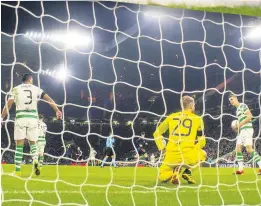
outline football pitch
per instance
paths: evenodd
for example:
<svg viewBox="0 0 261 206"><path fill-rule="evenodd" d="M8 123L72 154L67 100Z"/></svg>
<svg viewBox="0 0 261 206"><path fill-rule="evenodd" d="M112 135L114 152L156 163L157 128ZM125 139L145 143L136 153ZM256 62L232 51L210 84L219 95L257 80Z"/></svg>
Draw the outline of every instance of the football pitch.
<svg viewBox="0 0 261 206"><path fill-rule="evenodd" d="M232 175L234 168L199 168L193 171L194 180L198 181L196 185L188 185L185 181L181 180L181 186L169 184L157 183L157 168L147 167L142 168L134 167L125 167L113 168L109 167L101 168L97 167L75 166L44 166L41 176L31 176L31 165L23 165L21 179L11 175L14 169L14 165L2 165L2 194L3 206L12 205L41 205L96 205L100 206L105 205L138 205L142 206L153 205L223 205L239 205L243 204L248 205L261 205L261 176L256 175L256 169L245 169L245 174L241 176Z"/></svg>

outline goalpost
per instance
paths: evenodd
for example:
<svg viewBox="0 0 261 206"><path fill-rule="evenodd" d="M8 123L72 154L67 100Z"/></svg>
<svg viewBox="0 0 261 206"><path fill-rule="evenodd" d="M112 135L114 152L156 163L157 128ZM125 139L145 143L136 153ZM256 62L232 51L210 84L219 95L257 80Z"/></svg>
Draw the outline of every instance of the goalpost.
<svg viewBox="0 0 261 206"><path fill-rule="evenodd" d="M230 1L229 5L216 0L208 1L171 1L167 0L137 1L123 1L105 2L86 2L86 13L70 2L64 2L64 15L55 16L45 2L39 2L38 14L29 4L1 2L1 8L14 12L14 27L12 33L1 30L2 57L1 64L3 75L10 75L10 80L2 81L1 90L2 102L6 101L11 90L18 82L19 71L35 73L38 86L47 88L52 94L57 86L63 94L60 106L63 110L65 118L59 126L60 131L48 129L48 135L59 136L62 145L65 149L67 135L73 135L85 140L85 146L91 147L96 140L90 140L94 135L102 141L107 137L109 130L116 131L117 138L124 142L128 141L136 153L135 138L140 137L140 130L148 130L145 138L149 145L153 144L152 134L159 123L169 114L179 109L179 100L182 95L187 94L195 97L198 111L207 124L214 124L213 128L207 126L207 153L213 155L208 163L204 163L214 174L213 179L204 167L200 167L195 171L198 181L196 185L188 185L184 182L178 186L161 184L158 179L158 167L139 169L139 162L150 164L150 162L138 159L128 162L121 160L122 164L132 164L133 168L115 168L68 167L59 165L61 160L73 160L66 155L66 149L58 156L46 153L48 157L55 159L55 165L49 167L50 173L39 177L31 176L27 167L28 176L14 177L10 168L3 164L1 173L2 185L1 203L5 205L20 203L26 205L125 205L156 205L183 204L206 205L250 204L259 205L261 201L261 179L254 174L255 166L248 172L252 174L251 179L235 177L225 179L226 173L218 167L234 167L235 161L227 162L227 156L234 150L235 134L231 133L230 124L235 115L232 108L228 106L227 95L230 91L234 92L253 109L255 132L255 147L261 148L260 110L261 106L261 19L261 8L258 1ZM6 153L14 154L13 143L13 133L8 128L14 119L11 111L2 130L3 138L8 139L6 146L1 145L1 159L3 163ZM80 114L84 113L86 120L80 124L85 125L86 129L79 130L68 128L69 123L73 128L77 122L67 119L66 112L72 114L74 110ZM68 87L71 81L87 88L81 94L81 98L86 100L88 104L75 101L74 90ZM28 29L26 23L22 23L25 14L39 21L40 30L34 30L33 25ZM117 125L130 129L127 137L117 133ZM108 102L99 103L99 93L105 96L107 91L111 91ZM63 29L54 28L46 23L46 18L59 23ZM41 76L47 76L58 82L58 86L50 82L43 84ZM109 116L108 128L99 120ZM97 121L93 118L99 110L102 113ZM235 200L230 198L228 192L238 195ZM144 102L144 97L151 101L148 108ZM51 49L58 53L57 57L51 55ZM84 24L81 18L87 18L89 22ZM94 89L94 84L99 84L100 90ZM74 174L67 176L67 170ZM108 73L104 67L112 69ZM9 20L3 18L2 24ZM74 107L70 112L67 107ZM219 13L208 13L213 10ZM51 61L56 62L54 68ZM254 166L247 162L248 167ZM247 196L254 194L252 199ZM62 61L56 61L60 56ZM57 94L57 100L62 95ZM217 164L222 159L224 163ZM153 4L160 7L149 6ZM128 18L124 19L125 13Z"/></svg>

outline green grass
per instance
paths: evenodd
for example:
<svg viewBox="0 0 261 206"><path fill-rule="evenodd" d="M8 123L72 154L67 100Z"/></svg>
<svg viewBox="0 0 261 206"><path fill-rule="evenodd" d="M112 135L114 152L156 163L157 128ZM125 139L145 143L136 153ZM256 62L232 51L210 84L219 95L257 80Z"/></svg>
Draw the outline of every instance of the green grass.
<svg viewBox="0 0 261 206"><path fill-rule="evenodd" d="M142 168L128 167L112 168L108 167L104 168L95 167L73 166L44 166L41 176L30 176L31 170L31 165L26 165L22 167L22 174L21 179L10 175L14 169L14 165L2 165L2 174L3 206L12 205L29 205L32 199L33 206L38 205L45 205L49 204L56 205L60 202L67 205L82 204L96 205L100 206L104 205L108 205L108 201L112 205L135 205L139 206L152 205L169 205L220 205L222 204L229 205L233 204L260 205L261 201L261 176L257 177L254 169L245 169L245 174L242 176L232 176L233 168L199 168L193 172L194 179L197 181L197 185L189 185L182 180L180 188L174 185L168 184L157 183L157 168Z"/></svg>
<svg viewBox="0 0 261 206"><path fill-rule="evenodd" d="M192 10L204 11L211 12L223 13L232 14L237 14L249 16L261 16L261 6L252 6L254 7L248 6L240 6L230 7L220 6L216 6L210 7L212 6L207 7L201 6L188 6L184 4L169 4L169 5L165 7L174 8L176 8ZM149 5L159 6L163 6L161 5L152 3L152 4Z"/></svg>

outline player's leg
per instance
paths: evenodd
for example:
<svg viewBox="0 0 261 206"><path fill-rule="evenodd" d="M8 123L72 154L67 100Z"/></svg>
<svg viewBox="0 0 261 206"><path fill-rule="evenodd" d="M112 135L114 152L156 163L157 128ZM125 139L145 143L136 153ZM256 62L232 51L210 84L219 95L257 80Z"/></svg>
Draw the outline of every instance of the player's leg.
<svg viewBox="0 0 261 206"><path fill-rule="evenodd" d="M112 158L112 162L111 162L114 167L117 167L116 162L116 156L115 152L113 148L109 148L111 149L110 152L110 157Z"/></svg>
<svg viewBox="0 0 261 206"><path fill-rule="evenodd" d="M115 168L116 166L117 168L116 161L115 155L111 155L112 160L112 164Z"/></svg>
<svg viewBox="0 0 261 206"><path fill-rule="evenodd" d="M107 153L102 161L101 166L102 167L104 167L104 163L106 162L108 158Z"/></svg>
<svg viewBox="0 0 261 206"><path fill-rule="evenodd" d="M196 166L200 164L200 162L205 161L207 156L206 152L198 147L196 147L191 151L189 152L184 154L184 162L187 164L183 166L185 169L182 174L182 178L188 182L188 184L196 184L196 181L193 179L192 174L192 170L190 166Z"/></svg>
<svg viewBox="0 0 261 206"><path fill-rule="evenodd" d="M15 174L19 176L21 175L21 165L23 156L24 140L24 139L20 140L16 140L16 144L15 159Z"/></svg>
<svg viewBox="0 0 261 206"><path fill-rule="evenodd" d="M38 141L37 144L39 150L38 159L39 164L40 168L41 169L43 165L44 155L44 151L46 143L44 140L44 142L40 141Z"/></svg>
<svg viewBox="0 0 261 206"><path fill-rule="evenodd" d="M159 169L159 180L163 183L169 182L169 181L173 184L178 184L180 183L179 179L179 175L180 169L181 168L180 164L182 161L180 155L174 155L173 153L169 152L167 152L165 157Z"/></svg>
<svg viewBox="0 0 261 206"><path fill-rule="evenodd" d="M42 168L44 157L43 152L44 154L44 146L43 145L39 145L38 143L39 150L38 163L39 161L40 168Z"/></svg>
<svg viewBox="0 0 261 206"><path fill-rule="evenodd" d="M35 172L35 175L40 175L40 166L38 161L38 157L39 153L37 142L38 138L38 122L34 120L28 120L28 125L29 123L27 130L27 136L29 141L31 154L32 154L33 164Z"/></svg>
<svg viewBox="0 0 261 206"><path fill-rule="evenodd" d="M257 152L256 153L254 149L253 148L253 133L254 133L253 129L249 129L244 131L245 133L245 144L247 152L251 155L252 159L252 160L255 165L256 162L259 167L258 175L261 175L261 159Z"/></svg>
<svg viewBox="0 0 261 206"><path fill-rule="evenodd" d="M192 172L191 168L185 168L185 169L182 174L182 178L188 182L188 184L196 184L196 182L192 177Z"/></svg>
<svg viewBox="0 0 261 206"><path fill-rule="evenodd" d="M259 165L259 170L258 175L261 175L261 159L257 152L255 152L255 151L252 146L253 145L246 145L246 149L249 154L251 154L252 159L253 163L257 163L258 167Z"/></svg>
<svg viewBox="0 0 261 206"><path fill-rule="evenodd" d="M232 174L237 174L239 175L244 173L243 168L244 170L243 165L243 160L242 147L244 144L244 137L242 136L242 132L239 133L241 134L237 137L236 150L236 160L238 164L238 166L239 166L237 171L234 173Z"/></svg>
<svg viewBox="0 0 261 206"><path fill-rule="evenodd" d="M16 120L14 128L14 139L16 142L15 160L15 174L19 176L21 175L21 165L23 156L24 140L26 137L26 127L19 121L21 120Z"/></svg>
<svg viewBox="0 0 261 206"><path fill-rule="evenodd" d="M159 172L159 178L158 176L159 180L163 183L166 183L171 182L173 184L179 184L179 168L181 167L177 166L171 166L167 164L165 164L164 161L160 167Z"/></svg>
<svg viewBox="0 0 261 206"><path fill-rule="evenodd" d="M40 175L40 165L38 159L39 150L38 149L37 143L34 141L29 140L30 147L30 151L32 155L34 169L35 175Z"/></svg>

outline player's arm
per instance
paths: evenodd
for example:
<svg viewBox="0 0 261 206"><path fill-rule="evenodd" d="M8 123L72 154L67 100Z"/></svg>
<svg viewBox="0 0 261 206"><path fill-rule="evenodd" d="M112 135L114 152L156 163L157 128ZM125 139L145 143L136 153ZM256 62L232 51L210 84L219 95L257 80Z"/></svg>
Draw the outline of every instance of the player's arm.
<svg viewBox="0 0 261 206"><path fill-rule="evenodd" d="M252 113L251 112L248 108L247 106L243 109L246 111L243 111L246 116L246 120L245 118L241 123L240 121L239 128L240 128L244 125L251 121L253 117Z"/></svg>
<svg viewBox="0 0 261 206"><path fill-rule="evenodd" d="M169 127L169 117L167 117L157 128L153 135L154 137L155 142L159 150L163 150L165 148L165 144L163 142L163 138L162 134L164 134L167 130Z"/></svg>
<svg viewBox="0 0 261 206"><path fill-rule="evenodd" d="M196 146L199 146L197 147L203 148L206 144L206 138L204 134L204 123L202 118L200 118L200 124L197 131L197 141Z"/></svg>
<svg viewBox="0 0 261 206"><path fill-rule="evenodd" d="M51 97L47 94L43 93L42 96L43 99L48 102L48 103L52 108L55 112L56 114L57 119L61 119L62 117L62 113L57 106L57 105Z"/></svg>
<svg viewBox="0 0 261 206"><path fill-rule="evenodd" d="M15 99L11 99L9 98L7 103L4 107L2 111L1 118L4 119L5 119L6 115L7 117L8 112L11 108L13 104L14 100Z"/></svg>
<svg viewBox="0 0 261 206"><path fill-rule="evenodd" d="M2 120L6 118L4 117L6 117L14 102L15 96L16 94L17 96L17 88L15 88L17 87L13 88L10 96L8 99L8 101L4 107L1 114L1 118Z"/></svg>

